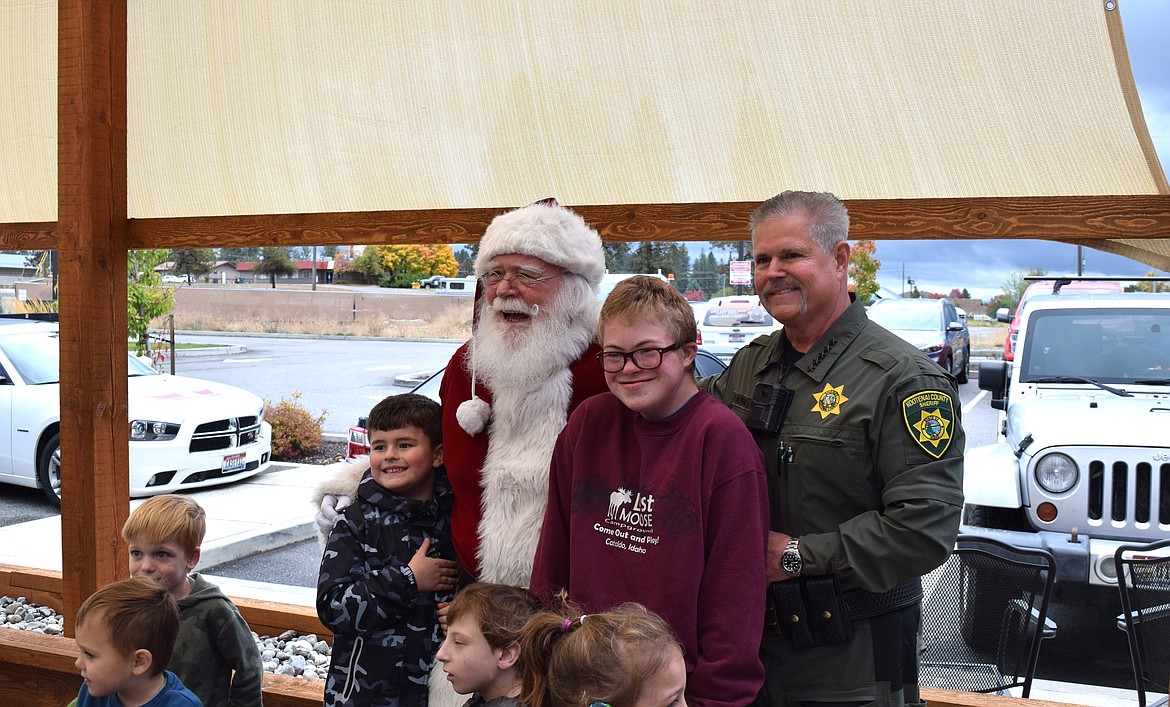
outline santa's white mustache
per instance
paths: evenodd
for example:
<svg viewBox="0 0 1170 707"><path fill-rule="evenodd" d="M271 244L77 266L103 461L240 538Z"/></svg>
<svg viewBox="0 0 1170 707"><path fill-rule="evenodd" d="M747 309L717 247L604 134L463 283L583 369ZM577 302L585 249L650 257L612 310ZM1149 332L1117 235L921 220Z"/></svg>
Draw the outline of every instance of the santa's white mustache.
<svg viewBox="0 0 1170 707"><path fill-rule="evenodd" d="M540 309L539 305L531 305L519 298L495 298L489 305L489 309L494 312L503 313L518 313L527 315L535 319L539 313Z"/></svg>

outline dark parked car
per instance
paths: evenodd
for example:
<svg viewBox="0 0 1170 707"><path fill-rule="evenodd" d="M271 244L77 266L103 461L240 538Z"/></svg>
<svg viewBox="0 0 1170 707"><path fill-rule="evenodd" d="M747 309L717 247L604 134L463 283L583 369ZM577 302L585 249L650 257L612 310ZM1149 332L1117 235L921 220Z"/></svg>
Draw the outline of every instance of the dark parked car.
<svg viewBox="0 0 1170 707"><path fill-rule="evenodd" d="M365 426L366 417L360 417L356 426L349 428L347 448L347 458L370 453ZM717 374L727 368L726 364L716 356L700 348L697 353L694 365L694 372L697 379ZM410 392L424 395L439 402L439 390L445 368L437 371L413 388Z"/></svg>
<svg viewBox="0 0 1170 707"><path fill-rule="evenodd" d="M953 303L944 299L924 299L901 298L880 300L868 309L868 317L918 348L952 375L961 383L967 383L970 363L970 336L965 318L961 317Z"/></svg>

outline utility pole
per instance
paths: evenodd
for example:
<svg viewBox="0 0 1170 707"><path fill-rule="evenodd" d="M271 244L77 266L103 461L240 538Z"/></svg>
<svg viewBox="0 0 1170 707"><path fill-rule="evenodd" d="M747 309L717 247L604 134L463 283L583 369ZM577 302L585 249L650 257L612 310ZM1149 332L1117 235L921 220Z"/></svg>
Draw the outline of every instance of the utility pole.
<svg viewBox="0 0 1170 707"><path fill-rule="evenodd" d="M1083 246L1078 245L1076 246L1077 252L1076 256L1077 258L1077 269L1076 274L1082 277L1084 268L1083 251Z"/></svg>

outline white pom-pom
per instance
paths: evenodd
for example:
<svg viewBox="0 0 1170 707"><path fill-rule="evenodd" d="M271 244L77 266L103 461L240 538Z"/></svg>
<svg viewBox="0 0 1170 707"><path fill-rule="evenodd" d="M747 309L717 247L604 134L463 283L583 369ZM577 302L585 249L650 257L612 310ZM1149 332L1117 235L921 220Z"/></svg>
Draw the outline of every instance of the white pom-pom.
<svg viewBox="0 0 1170 707"><path fill-rule="evenodd" d="M474 397L460 404L456 412L457 419L461 427L469 434L473 436L477 435L485 429L491 414L491 406L481 398Z"/></svg>

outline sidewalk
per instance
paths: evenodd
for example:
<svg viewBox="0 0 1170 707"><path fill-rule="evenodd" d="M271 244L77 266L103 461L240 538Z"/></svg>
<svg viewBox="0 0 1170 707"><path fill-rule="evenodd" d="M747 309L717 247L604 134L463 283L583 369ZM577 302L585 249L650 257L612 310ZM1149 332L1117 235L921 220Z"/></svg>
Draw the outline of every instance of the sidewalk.
<svg viewBox="0 0 1170 707"><path fill-rule="evenodd" d="M313 489L322 478L323 466L274 463L270 471L239 483L191 492L207 513L207 528L199 566L209 567L311 538L315 535L314 510L308 502ZM54 516L0 528L0 563L61 571L61 534L59 516ZM1034 699L1098 707L1131 707L1137 704L1136 691L1036 680L1030 696ZM315 589L221 577L212 571L207 577L229 595L313 607L315 600ZM143 499L131 500L131 508L136 507Z"/></svg>
<svg viewBox="0 0 1170 707"><path fill-rule="evenodd" d="M322 477L322 466L285 464L277 462L269 471L238 483L192 491L190 495L205 509L207 527L199 566L210 567L311 538L315 535L314 511L309 502L313 489ZM59 515L0 528L0 563L60 571L62 567L61 548L61 529ZM314 589L216 577L213 581L230 595L312 606L315 600ZM144 499L133 499L130 504L131 509L137 507Z"/></svg>

